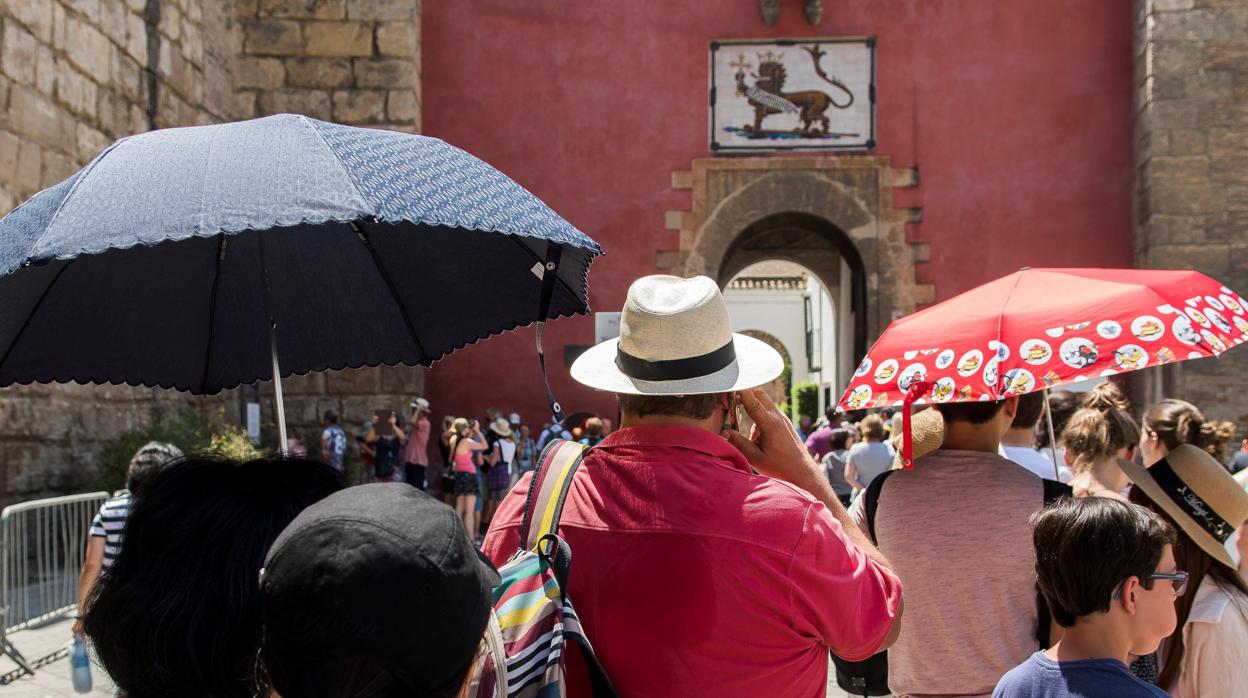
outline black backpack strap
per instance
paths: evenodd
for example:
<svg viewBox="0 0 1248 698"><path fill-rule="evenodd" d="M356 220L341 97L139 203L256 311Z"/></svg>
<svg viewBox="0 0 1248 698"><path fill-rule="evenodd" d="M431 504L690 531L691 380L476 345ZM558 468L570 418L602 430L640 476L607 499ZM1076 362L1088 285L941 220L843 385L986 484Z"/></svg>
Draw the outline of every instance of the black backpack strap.
<svg viewBox="0 0 1248 698"><path fill-rule="evenodd" d="M1047 601L1037 585L1037 625L1036 636L1041 650L1047 650L1051 645L1051 633L1052 615ZM1054 480L1042 479L1044 496L1044 507L1048 506L1061 497L1073 495L1073 489L1068 485Z"/></svg>
<svg viewBox="0 0 1248 698"><path fill-rule="evenodd" d="M869 536L873 542L878 544L875 527L875 518L881 491L886 478L898 471L892 470L886 470L873 479L863 494L864 499L863 503L868 529Z"/></svg>

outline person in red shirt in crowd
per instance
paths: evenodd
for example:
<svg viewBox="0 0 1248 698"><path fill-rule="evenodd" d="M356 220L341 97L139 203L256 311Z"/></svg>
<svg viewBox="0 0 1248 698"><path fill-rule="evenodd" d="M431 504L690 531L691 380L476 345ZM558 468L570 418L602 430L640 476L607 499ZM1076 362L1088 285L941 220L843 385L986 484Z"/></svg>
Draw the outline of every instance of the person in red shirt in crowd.
<svg viewBox="0 0 1248 698"><path fill-rule="evenodd" d="M621 426L590 451L576 473L562 512L559 533L574 553L567 589L586 633L618 693L625 696L822 696L826 691L829 649L848 660L862 660L891 645L901 631L902 587L887 561L854 524L787 418L777 410L763 388L782 371L782 358L765 343L734 333L719 287L708 277L649 276L633 283L622 314L621 337L590 348L572 367L572 378L586 385L618 394ZM532 476L528 473L502 502L483 546L493 563L502 565L520 546L521 519ZM579 656L569 657L569 696L589 695L585 668ZM748 438L735 429L738 399L756 426Z"/></svg>

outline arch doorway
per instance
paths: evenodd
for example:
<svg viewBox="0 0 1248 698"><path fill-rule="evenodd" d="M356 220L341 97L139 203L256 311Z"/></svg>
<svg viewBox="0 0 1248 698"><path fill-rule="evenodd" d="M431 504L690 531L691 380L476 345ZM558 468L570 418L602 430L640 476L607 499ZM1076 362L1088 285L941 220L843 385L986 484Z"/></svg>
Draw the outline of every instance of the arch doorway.
<svg viewBox="0 0 1248 698"><path fill-rule="evenodd" d="M745 227L727 248L716 277L724 290L736 331L751 330L770 335L784 346L793 383L813 382L819 385L819 411L837 400L854 367L866 351L866 280L860 255L848 237L828 221L807 213L787 212L766 216Z"/></svg>

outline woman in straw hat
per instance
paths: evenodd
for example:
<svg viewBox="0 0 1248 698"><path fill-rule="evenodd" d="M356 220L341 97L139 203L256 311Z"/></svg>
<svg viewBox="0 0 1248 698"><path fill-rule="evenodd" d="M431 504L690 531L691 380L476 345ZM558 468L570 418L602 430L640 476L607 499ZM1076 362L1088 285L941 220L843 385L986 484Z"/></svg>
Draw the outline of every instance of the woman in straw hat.
<svg viewBox="0 0 1248 698"><path fill-rule="evenodd" d="M1186 592L1176 599L1178 626L1159 651L1162 669L1157 684L1179 698L1216 698L1242 695L1248 683L1248 585L1237 569L1224 543L1248 518L1248 495L1220 463L1200 448L1182 443L1148 468L1123 460L1117 461L1133 483L1129 496L1130 501L1147 507L1169 521L1180 532L1174 550L1177 566L1189 575Z"/></svg>

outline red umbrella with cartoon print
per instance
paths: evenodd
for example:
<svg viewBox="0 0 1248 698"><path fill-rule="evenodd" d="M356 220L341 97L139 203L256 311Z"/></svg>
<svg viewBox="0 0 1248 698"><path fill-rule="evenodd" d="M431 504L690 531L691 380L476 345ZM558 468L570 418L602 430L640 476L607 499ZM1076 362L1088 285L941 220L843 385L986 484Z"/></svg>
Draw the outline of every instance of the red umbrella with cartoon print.
<svg viewBox="0 0 1248 698"><path fill-rule="evenodd" d="M1107 376L1177 361L1218 355L1248 339L1248 302L1231 289L1200 272L1185 270L1103 269L1023 269L891 323L859 366L838 405L847 410L955 401L997 400L1101 376ZM909 465L909 438L903 460Z"/></svg>

